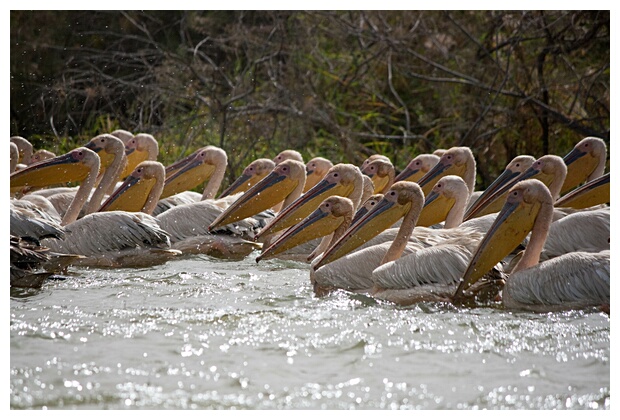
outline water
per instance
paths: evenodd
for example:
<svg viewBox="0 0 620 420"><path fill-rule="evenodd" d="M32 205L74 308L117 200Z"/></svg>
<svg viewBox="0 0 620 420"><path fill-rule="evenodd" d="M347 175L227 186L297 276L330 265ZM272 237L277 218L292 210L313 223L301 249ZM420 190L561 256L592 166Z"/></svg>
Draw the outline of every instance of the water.
<svg viewBox="0 0 620 420"><path fill-rule="evenodd" d="M592 311L570 311L552 314L513 313L494 307L465 309L434 303L401 308L360 295L339 293L323 298L312 297L307 264L277 260L254 262L256 253L239 262L218 260L204 256L190 256L147 269L72 269L66 280L49 282L40 291L11 289L10 358L10 408L15 409L316 409L610 409L610 323L607 315Z"/></svg>

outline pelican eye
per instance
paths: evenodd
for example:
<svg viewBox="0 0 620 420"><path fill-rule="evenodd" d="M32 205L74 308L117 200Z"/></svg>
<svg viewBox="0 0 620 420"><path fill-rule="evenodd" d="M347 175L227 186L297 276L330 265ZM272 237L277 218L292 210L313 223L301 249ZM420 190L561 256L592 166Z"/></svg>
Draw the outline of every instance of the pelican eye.
<svg viewBox="0 0 620 420"><path fill-rule="evenodd" d="M391 191L390 194L391 196L395 196L397 194L393 191Z"/></svg>

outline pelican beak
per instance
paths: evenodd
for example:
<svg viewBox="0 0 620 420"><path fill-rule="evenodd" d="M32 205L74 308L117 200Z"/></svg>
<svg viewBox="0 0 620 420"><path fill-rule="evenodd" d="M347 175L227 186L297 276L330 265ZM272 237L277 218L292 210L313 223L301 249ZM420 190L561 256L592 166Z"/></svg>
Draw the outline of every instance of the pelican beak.
<svg viewBox="0 0 620 420"><path fill-rule="evenodd" d="M480 243L474 254L459 286L455 294L455 300L467 294L467 290L478 280L488 272L501 260L515 249L524 239L532 228L541 205L540 203L530 204L520 201L512 201L510 195L490 229Z"/></svg>
<svg viewBox="0 0 620 420"><path fill-rule="evenodd" d="M344 220L344 216L336 216L331 213L323 211L320 207L299 223L287 229L283 234L256 258L256 263L263 259L272 258L279 254L296 246L327 235L333 232Z"/></svg>
<svg viewBox="0 0 620 420"><path fill-rule="evenodd" d="M18 171L14 172L10 175L10 188L18 190L24 187L42 187L69 182L78 182L84 180L91 171L87 165L73 157L72 153L68 153L58 157L46 160Z"/></svg>
<svg viewBox="0 0 620 420"><path fill-rule="evenodd" d="M130 175L126 179L121 186L118 187L103 204L98 211L109 211L120 210L132 212L139 212L144 206L149 193L157 181L155 178L141 178Z"/></svg>
<svg viewBox="0 0 620 420"><path fill-rule="evenodd" d="M215 165L210 164L198 159L193 159L184 166L175 171L172 175L166 175L166 179L164 185L164 189L159 199L165 198L184 191L190 190L201 184L210 178L216 168Z"/></svg>
<svg viewBox="0 0 620 420"><path fill-rule="evenodd" d="M260 212L270 208L282 201L295 189L299 181L272 171L265 177L242 195L214 220L208 228L210 231L220 226L223 226L255 215Z"/></svg>
<svg viewBox="0 0 620 420"><path fill-rule="evenodd" d="M564 157L564 162L567 166L567 174L563 185L560 194L563 194L579 185L584 180L584 174L589 174L594 171L598 164L598 159L590 153L585 152L577 148L575 148Z"/></svg>
<svg viewBox="0 0 620 420"><path fill-rule="evenodd" d="M254 240L259 240L269 234L272 234L294 225L302 220L318 207L323 200L334 195L348 197L354 189L354 183L346 184L336 183L322 180L299 198L284 209L261 230Z"/></svg>
<svg viewBox="0 0 620 420"><path fill-rule="evenodd" d="M415 226L421 226L426 227L434 225L443 221L446 219L449 212L455 203L456 199L447 197L443 194L440 194L432 190L426 198L424 205L417 222Z"/></svg>
<svg viewBox="0 0 620 420"><path fill-rule="evenodd" d="M555 203L555 207L568 207L576 209L583 209L610 202L610 173L608 173L596 179L595 179L572 191L561 198Z"/></svg>
<svg viewBox="0 0 620 420"><path fill-rule="evenodd" d="M490 197L496 197L496 199L500 204L499 196L495 194L500 190L505 191L514 184L513 180L521 174L519 172L506 169L501 173L467 210L464 216L464 221L480 216L479 212L483 209L487 208L491 203ZM499 205L492 208L488 208L485 214L497 212L502 208Z"/></svg>
<svg viewBox="0 0 620 420"><path fill-rule="evenodd" d="M375 194L379 193L385 189L389 182L390 181L389 176L382 176L384 177L374 174L372 175L368 175L371 179L373 182L374 187L374 191L373 194Z"/></svg>
<svg viewBox="0 0 620 420"><path fill-rule="evenodd" d="M194 160L197 155L200 151L198 150L189 155L182 159L170 165L165 168L166 178L170 177L184 167L193 160Z"/></svg>
<svg viewBox="0 0 620 420"><path fill-rule="evenodd" d="M414 169L407 167L395 177L394 182L403 181L418 182L419 180L423 175L423 174L419 168Z"/></svg>
<svg viewBox="0 0 620 420"><path fill-rule="evenodd" d="M411 206L411 201L404 204L400 204L396 201L389 200L386 196L373 207L373 208L350 227L337 242L332 245L314 267L315 271L321 267L336 260L353 251L366 242L390 227L410 210Z"/></svg>
<svg viewBox="0 0 620 420"><path fill-rule="evenodd" d="M254 185L260 180L258 177L253 177L249 175L245 174L241 174L231 185L222 192L219 198L223 198L241 192L245 192Z"/></svg>

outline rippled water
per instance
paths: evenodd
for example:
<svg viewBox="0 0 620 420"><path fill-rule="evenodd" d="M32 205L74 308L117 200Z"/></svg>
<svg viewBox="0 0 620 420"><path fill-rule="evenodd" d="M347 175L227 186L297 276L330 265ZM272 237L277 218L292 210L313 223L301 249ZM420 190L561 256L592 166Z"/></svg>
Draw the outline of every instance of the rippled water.
<svg viewBox="0 0 620 420"><path fill-rule="evenodd" d="M254 263L255 253L240 262L216 260L205 256L192 256L147 269L72 269L66 280L49 282L40 290L11 290L10 406L14 409L69 408L100 409L142 408L255 409L297 408L362 409L481 409L485 408L544 409L610 409L610 324L608 316L597 312L573 311L552 314L512 313L496 307L462 309L443 304L420 304L402 309L364 296L342 293L323 298L313 298L306 264L276 260Z"/></svg>

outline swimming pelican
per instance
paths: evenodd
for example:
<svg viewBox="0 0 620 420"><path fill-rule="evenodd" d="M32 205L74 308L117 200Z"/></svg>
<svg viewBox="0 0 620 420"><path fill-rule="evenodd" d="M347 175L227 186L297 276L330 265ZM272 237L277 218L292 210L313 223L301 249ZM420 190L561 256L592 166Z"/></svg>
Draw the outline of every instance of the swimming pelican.
<svg viewBox="0 0 620 420"><path fill-rule="evenodd" d="M506 196L510 188L520 181L531 178L541 180L550 190L555 200L558 198L567 173L567 167L563 159L555 155L545 155L537 160L528 168L519 175L515 176L510 179L505 179L500 183L487 195L483 200L479 200L466 211L465 221L486 214L497 212L499 210L491 204L501 202L502 198Z"/></svg>
<svg viewBox="0 0 620 420"><path fill-rule="evenodd" d="M222 198L241 193L246 191L270 173L276 165L273 160L264 158L259 158L250 163L236 180L220 194L219 198Z"/></svg>
<svg viewBox="0 0 620 420"><path fill-rule="evenodd" d="M512 187L504 206L498 215L492 227L481 242L463 276L463 280L454 296L456 302L468 295L468 291L489 268L510 252L531 232L530 240L521 258L506 280L505 286L502 292L502 301L505 308L541 312L609 306L610 300L610 250L595 253L583 252L570 252L539 263L540 256L546 240L552 220L554 198L548 188L539 180L531 179L520 182Z"/></svg>
<svg viewBox="0 0 620 420"><path fill-rule="evenodd" d="M382 193L382 194L390 188L394 181L395 175L395 169L393 165L389 160L376 159L370 161L365 167L365 168L361 170L363 174L369 176L373 182L374 186L374 193Z"/></svg>
<svg viewBox="0 0 620 420"><path fill-rule="evenodd" d="M160 162L147 160L139 163L134 170L116 190L107 199L97 211L108 211L121 210L131 212L142 212L146 214L152 214L158 202L160 196L163 190L165 174L165 167Z"/></svg>
<svg viewBox="0 0 620 420"><path fill-rule="evenodd" d="M576 144L572 150L564 157L564 161L567 166L567 175L561 190L559 194L564 194L584 182L588 182L603 175L605 169L607 154L607 148L605 143L602 139L594 137L586 137Z"/></svg>
<svg viewBox="0 0 620 420"><path fill-rule="evenodd" d="M562 208L563 207L577 209L584 209L595 206L604 204L610 202L610 174L609 172L599 177L594 179L573 190L559 199L555 204L555 208Z"/></svg>
<svg viewBox="0 0 620 420"><path fill-rule="evenodd" d="M126 140L120 139L124 142L125 148L125 152L127 159L127 164L124 170L119 177L120 179L124 179L129 176L139 163L143 161L156 161L159 153L159 148L157 140L152 135L145 133L139 133Z"/></svg>
<svg viewBox="0 0 620 420"><path fill-rule="evenodd" d="M402 171L395 177L394 182L405 181L417 182L421 178L433 167L439 162L440 158L438 155L432 154L420 154L410 161L403 171Z"/></svg>
<svg viewBox="0 0 620 420"><path fill-rule="evenodd" d="M333 167L333 163L327 159L320 157L315 157L310 160L306 165L306 182L304 188L303 193L305 193L310 189L316 185L326 174L329 169Z"/></svg>
<svg viewBox="0 0 620 420"><path fill-rule="evenodd" d="M65 229L65 236L64 240L48 238L40 242L55 252L82 255L86 257L73 262L77 265L98 266L146 266L161 263L179 255L179 251L170 249L169 235L161 229L154 218L142 213L133 213L116 211L90 214L77 220L80 211L87 201L90 193L96 182L100 166L99 155L86 147L80 147L66 154L29 167L11 175L11 187L28 185L43 186L59 182L80 182L80 186L73 200L64 215L61 224ZM103 188L101 183L97 188Z"/></svg>

